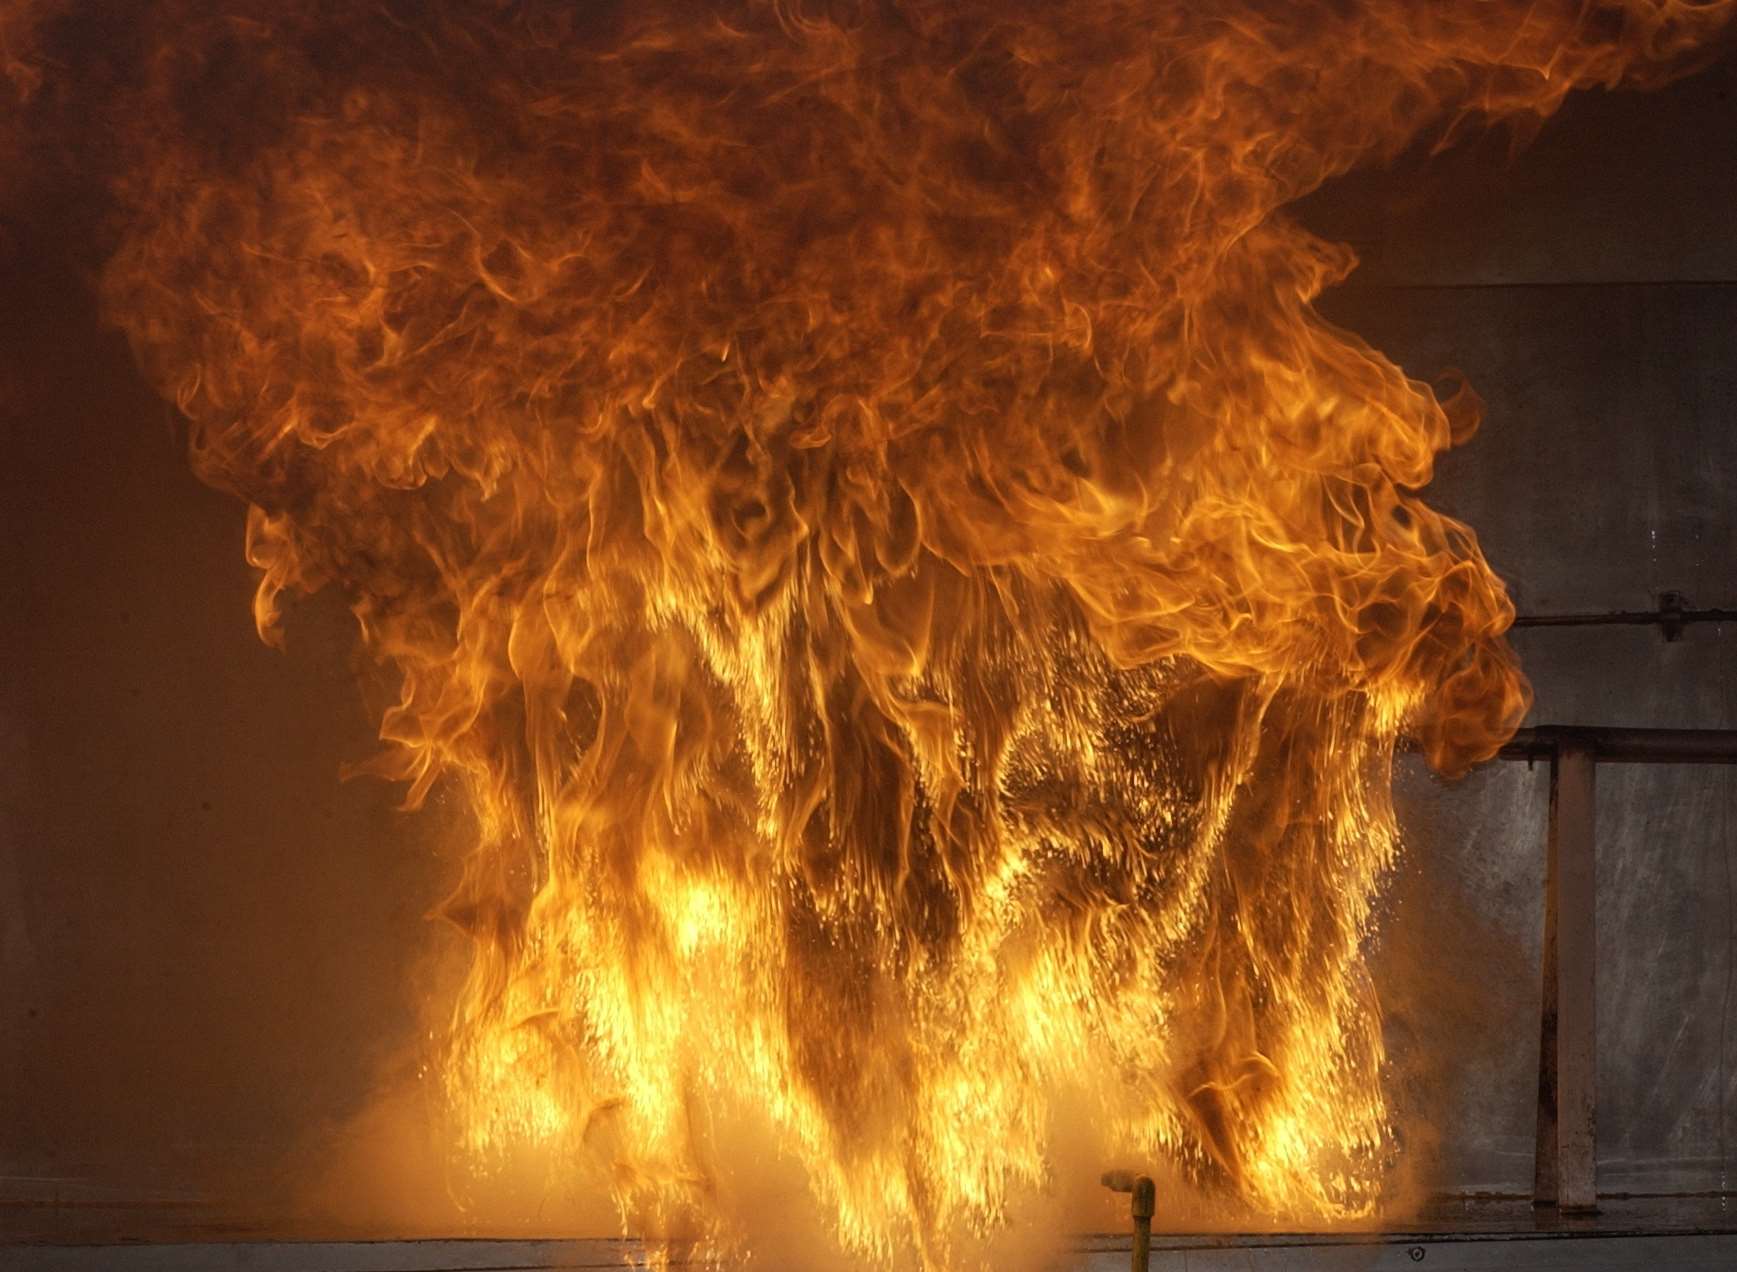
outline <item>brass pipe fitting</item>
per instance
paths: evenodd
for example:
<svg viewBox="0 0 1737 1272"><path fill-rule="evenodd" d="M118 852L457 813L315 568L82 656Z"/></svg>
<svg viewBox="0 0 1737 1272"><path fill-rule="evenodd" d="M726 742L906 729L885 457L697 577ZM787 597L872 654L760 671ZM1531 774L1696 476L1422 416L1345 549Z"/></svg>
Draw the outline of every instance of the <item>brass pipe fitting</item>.
<svg viewBox="0 0 1737 1272"><path fill-rule="evenodd" d="M1103 1173L1101 1183L1112 1191L1131 1194L1130 1208L1133 1227L1131 1262L1131 1272L1149 1272L1151 1222L1155 1212L1155 1184L1150 1177L1123 1170L1116 1170Z"/></svg>

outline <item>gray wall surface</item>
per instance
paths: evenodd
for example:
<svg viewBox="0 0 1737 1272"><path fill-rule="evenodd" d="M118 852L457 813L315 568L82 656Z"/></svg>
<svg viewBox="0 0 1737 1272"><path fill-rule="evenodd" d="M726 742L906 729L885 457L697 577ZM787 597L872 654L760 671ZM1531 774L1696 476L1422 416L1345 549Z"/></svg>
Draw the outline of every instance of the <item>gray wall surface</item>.
<svg viewBox="0 0 1737 1272"><path fill-rule="evenodd" d="M0 1198L184 1198L250 1190L257 1210L288 1206L281 1176L309 1146L356 1145L351 1120L383 1083L402 1082L458 940L423 917L439 897L463 829L449 809L399 817L389 787L337 781L339 763L368 755L371 729L354 693L347 619L326 603L304 607L292 621L287 656L259 646L251 627L239 508L188 475L168 410L145 389L75 283L81 260L20 232L0 354L0 995ZM1445 461L1429 498L1473 525L1524 612L1645 608L1666 587L1707 605L1737 606L1737 258L1736 69L1729 64L1653 96L1593 94L1579 99L1512 163L1496 141L1341 182L1299 213L1311 226L1360 245L1366 265L1322 307L1422 378L1458 366L1488 401L1485 429ZM1510 763L1449 786L1407 766L1400 787L1410 851L1390 896L1379 960L1406 1139L1438 1188L1520 1190L1530 1186L1546 775ZM1606 1187L1694 1190L1722 1187L1737 1145L1732 986L1737 775L1723 769L1604 769L1600 774L1600 1122ZM1733 632L1702 626L1672 645L1645 628L1521 632L1515 640L1538 693L1533 722L1737 727ZM366 1199L382 1225L401 1222L382 1200Z"/></svg>
<svg viewBox="0 0 1737 1272"><path fill-rule="evenodd" d="M1321 307L1422 379L1456 367L1486 399L1486 423L1471 444L1444 457L1427 498L1472 525L1523 614L1646 610L1669 588L1708 608L1737 608L1737 103L1737 68L1730 61L1655 96L1595 93L1574 99L1531 147L1509 161L1499 137L1428 163L1357 176L1317 196L1302 218L1315 229L1358 244L1364 267ZM1737 774L1728 768L1601 766L1599 774L1599 1104L1601 1187L1610 1190L1704 1190L1728 1187L1737 1138L1733 872L1737 870ZM1530 1189L1547 767L1505 764L1450 787L1412 766L1399 785L1411 853L1398 891L1402 916L1436 912L1435 974L1471 990L1469 1002L1439 995L1464 1017L1457 1087L1440 1118L1444 1187ZM1519 630L1512 636L1537 695L1528 723L1737 728L1737 630L1704 625L1667 644L1656 630L1624 627Z"/></svg>
<svg viewBox="0 0 1737 1272"><path fill-rule="evenodd" d="M38 1201L73 1203L54 1221L77 1225L85 1203L238 1193L281 1206L280 1169L316 1141L324 1152L377 1085L394 1079L421 1024L416 1011L463 941L425 916L440 898L461 827L438 807L414 819L395 812L398 793L380 782L340 782L340 766L374 751L373 730L356 692L350 619L337 604L313 603L294 614L285 655L266 648L253 631L240 506L192 478L169 410L139 380L119 337L101 331L70 261L41 257L11 275L0 341L0 944L0 1202L0 1226L44 1224Z"/></svg>

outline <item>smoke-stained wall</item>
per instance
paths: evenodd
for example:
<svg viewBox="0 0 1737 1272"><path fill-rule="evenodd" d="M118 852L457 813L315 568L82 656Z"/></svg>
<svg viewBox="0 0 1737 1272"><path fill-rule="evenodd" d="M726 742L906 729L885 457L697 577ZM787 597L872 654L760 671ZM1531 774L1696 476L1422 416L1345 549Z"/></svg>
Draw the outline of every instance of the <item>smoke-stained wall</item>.
<svg viewBox="0 0 1737 1272"><path fill-rule="evenodd" d="M40 224L9 228L3 394L4 666L0 702L0 1169L11 1197L125 1198L222 1195L239 1179L273 1179L314 1128L344 1125L414 1041L446 938L423 918L448 883L450 825L439 808L401 818L390 787L338 781L338 763L371 751L366 715L355 703L347 619L316 604L291 623L287 656L260 647L247 614L239 509L188 476L169 411L137 380L121 341L99 329L77 264ZM1709 157L1731 136L1733 71L1722 68L1657 95L1575 99L1511 168L1494 144L1341 185L1304 212L1324 232L1358 241L1367 263L1326 309L1420 376L1457 365L1490 404L1479 439L1444 461L1432 500L1474 525L1523 612L1645 607L1661 587L1713 606L1737 604L1737 427L1737 239L1728 226L1737 174ZM1487 769L1454 788L1409 771L1401 784L1412 851L1390 899L1387 1003L1396 1068L1435 1123L1441 1187L1524 1189L1530 1174L1545 774L1510 764ZM1601 1140L1607 1186L1717 1187L1737 1128L1730 1014L1734 781L1728 770L1601 771ZM1538 693L1533 722L1737 727L1730 633L1698 627L1674 645L1643 629L1544 631L1515 638ZM88 1225L88 1212L50 1207L24 1224ZM147 1232L144 1219L103 1211L112 1231ZM262 1211L287 1205L288 1192L265 1190Z"/></svg>

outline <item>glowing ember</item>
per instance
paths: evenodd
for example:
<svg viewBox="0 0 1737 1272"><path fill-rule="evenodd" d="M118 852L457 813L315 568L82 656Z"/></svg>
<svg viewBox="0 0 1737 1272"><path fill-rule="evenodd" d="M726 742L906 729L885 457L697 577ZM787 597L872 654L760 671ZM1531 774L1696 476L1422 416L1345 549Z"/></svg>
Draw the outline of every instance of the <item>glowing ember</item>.
<svg viewBox="0 0 1737 1272"><path fill-rule="evenodd" d="M1419 501L1435 455L1476 423L1309 308L1354 262L1281 213L1324 180L1468 118L1548 114L1572 88L1666 65L1716 32L1730 6L1661 0L945 2L300 4L202 1L155 7L136 76L112 86L124 235L105 277L107 308L156 382L188 414L199 474L246 499L266 638L284 593L340 587L374 656L402 680L379 767L421 800L438 781L457 783L476 815L475 847L446 913L475 938L475 970L455 1012L445 1088L482 1160L528 1138L606 1162L625 1219L639 1230L736 1231L716 1192L715 1118L758 1119L800 1160L848 1246L877 1257L937 1264L1044 1178L1059 1109L1084 1110L1102 1160L1154 1161L1276 1216L1341 1218L1372 1210L1391 1150L1378 1011L1362 964L1373 899L1396 848L1388 764L1403 732L1448 774L1492 753L1522 715L1526 689L1501 638L1512 609L1469 532ZM36 86L12 19L6 64Z"/></svg>

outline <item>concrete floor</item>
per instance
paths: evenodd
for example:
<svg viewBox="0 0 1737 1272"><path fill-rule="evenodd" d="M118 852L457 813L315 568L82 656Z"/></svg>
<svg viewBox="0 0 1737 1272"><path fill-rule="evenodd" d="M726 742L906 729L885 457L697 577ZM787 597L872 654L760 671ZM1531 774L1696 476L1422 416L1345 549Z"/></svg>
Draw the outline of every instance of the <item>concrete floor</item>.
<svg viewBox="0 0 1737 1272"><path fill-rule="evenodd" d="M1160 1242L1153 1247L1151 1272L1340 1272L1414 1268L1516 1272L1657 1272L1661 1269L1721 1270L1737 1267L1737 1234L1624 1237L1454 1237L1399 1235L1353 1240L1316 1238L1264 1244L1228 1238ZM536 1242L426 1241L355 1243L274 1242L179 1245L0 1248L0 1270L23 1272L282 1272L514 1272L533 1269L595 1269L640 1266L636 1252L616 1242L577 1240ZM1104 1242L1061 1267L1084 1272L1122 1272L1130 1260L1126 1243Z"/></svg>
<svg viewBox="0 0 1737 1272"><path fill-rule="evenodd" d="M1153 1240L1152 1272L1379 1272L1386 1269L1528 1272L1654 1272L1737 1268L1737 1197L1606 1199L1599 1216L1562 1220L1521 1200L1442 1199L1410 1223L1413 1231L1380 1233L1159 1236ZM395 1272L514 1272L532 1269L580 1269L643 1266L643 1247L618 1239L532 1240L456 1240L348 1241L197 1240L142 1243L0 1245L0 1272ZM1120 1272L1129 1265L1129 1238L1118 1234L1081 1238L1072 1257L1057 1265L1056 1272Z"/></svg>

